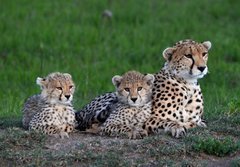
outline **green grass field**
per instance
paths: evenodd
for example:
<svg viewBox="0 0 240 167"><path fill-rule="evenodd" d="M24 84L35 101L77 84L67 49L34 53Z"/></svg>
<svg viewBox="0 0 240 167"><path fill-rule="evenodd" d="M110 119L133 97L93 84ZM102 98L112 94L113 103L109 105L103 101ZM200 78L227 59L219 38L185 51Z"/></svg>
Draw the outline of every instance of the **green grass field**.
<svg viewBox="0 0 240 167"><path fill-rule="evenodd" d="M54 1L43 0L39 1L23 0L19 1L11 0L0 0L0 123L1 129L19 125L21 118L21 110L24 100L30 96L39 93L40 89L35 82L37 77L41 77L56 71L67 72L72 75L77 87L74 102L75 109L79 109L97 95L114 90L111 80L112 76L134 69L144 73L157 73L163 65L162 50L180 40L189 38L200 42L207 40L212 41L212 48L209 54L209 74L200 80L205 102L205 117L208 122L214 122L209 129L219 133L223 131L223 136L233 136L235 141L239 141L240 115L240 45L239 41L240 27L240 0L193 0L189 1L185 0L130 0L126 1L108 0L74 0L66 1L62 0ZM110 19L103 18L102 14L105 9L111 10L114 16ZM198 152L203 148L202 143L196 141Z"/></svg>

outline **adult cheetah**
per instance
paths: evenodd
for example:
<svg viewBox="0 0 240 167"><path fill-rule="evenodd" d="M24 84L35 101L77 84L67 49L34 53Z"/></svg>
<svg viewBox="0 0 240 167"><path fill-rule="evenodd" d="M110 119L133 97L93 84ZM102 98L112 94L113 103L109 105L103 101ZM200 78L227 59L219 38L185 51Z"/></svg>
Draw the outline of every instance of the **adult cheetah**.
<svg viewBox="0 0 240 167"><path fill-rule="evenodd" d="M150 133L158 133L162 128L166 131L170 131L174 137L178 138L186 134L186 130L197 126L206 127L206 125L202 119L203 109L203 98L198 80L207 74L208 70L207 65L208 56L208 52L211 47L211 42L208 41L200 43L196 42L192 40L184 40L178 42L172 47L166 48L163 52L163 56L166 61L165 65L159 73L155 74L155 80L153 89L153 93L152 112L151 116L144 125L143 128Z"/></svg>

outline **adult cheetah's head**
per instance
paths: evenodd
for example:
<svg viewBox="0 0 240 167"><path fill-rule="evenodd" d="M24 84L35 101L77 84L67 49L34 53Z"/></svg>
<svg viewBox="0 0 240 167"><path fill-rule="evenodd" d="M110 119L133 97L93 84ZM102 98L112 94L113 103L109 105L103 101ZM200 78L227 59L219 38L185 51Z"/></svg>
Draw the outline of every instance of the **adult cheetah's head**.
<svg viewBox="0 0 240 167"><path fill-rule="evenodd" d="M48 75L47 77L43 78L38 77L36 81L39 86L40 84L41 90L42 88L41 96L51 103L54 104L54 103L69 104L71 103L75 89L75 86L73 81L71 75L67 73L62 73L56 72Z"/></svg>
<svg viewBox="0 0 240 167"><path fill-rule="evenodd" d="M154 80L154 76L151 74L144 75L136 71L130 71L121 76L117 75L112 78L112 81L116 88L118 99L122 102L131 106L141 106L145 104L151 100L152 92L152 88Z"/></svg>
<svg viewBox="0 0 240 167"><path fill-rule="evenodd" d="M198 43L194 41L190 40L186 40L182 41L177 42L175 46L167 48L163 51L163 56L166 60L165 66L169 71L177 76L178 76L187 80L195 80L203 77L208 71L207 64L208 56L208 52L211 47L211 43L210 41L206 41L202 43Z"/></svg>

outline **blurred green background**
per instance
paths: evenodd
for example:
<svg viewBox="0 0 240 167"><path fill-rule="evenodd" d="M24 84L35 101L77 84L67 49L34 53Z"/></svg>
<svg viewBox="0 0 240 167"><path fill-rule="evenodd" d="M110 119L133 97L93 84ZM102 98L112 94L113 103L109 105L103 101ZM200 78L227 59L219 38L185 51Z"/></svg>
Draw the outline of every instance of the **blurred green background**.
<svg viewBox="0 0 240 167"><path fill-rule="evenodd" d="M144 73L157 73L163 65L162 51L167 47L171 46L177 41L190 38L200 42L207 40L212 41L212 48L209 54L209 74L200 80L205 100L205 116L209 118L214 115L228 114L234 112L239 112L240 76L240 9L239 11L240 1L236 0L170 0L129 0L125 1L109 0L41 0L20 0L0 0L0 119L9 118L19 119L21 115L21 109L25 99L32 95L40 92L40 88L35 83L36 78L45 76L50 73L57 71L70 73L73 77L77 87L74 99L74 105L77 110L96 96L104 92L115 91L111 81L112 76L134 69ZM113 13L111 18L103 17L102 13L107 9Z"/></svg>

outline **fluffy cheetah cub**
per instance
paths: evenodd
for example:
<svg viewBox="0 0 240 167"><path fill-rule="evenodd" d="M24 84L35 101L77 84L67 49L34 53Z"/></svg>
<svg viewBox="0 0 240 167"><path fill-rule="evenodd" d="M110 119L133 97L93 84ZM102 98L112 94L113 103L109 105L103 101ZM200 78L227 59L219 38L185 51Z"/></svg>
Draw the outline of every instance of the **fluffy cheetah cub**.
<svg viewBox="0 0 240 167"><path fill-rule="evenodd" d="M116 88L116 93L118 98L118 102L111 108L112 112L105 122L101 128L101 131L111 136L121 135L127 134L129 138L135 139L139 134L142 135L142 134L147 135L147 131L143 131L142 127L146 120L150 117L151 111L151 103L152 89L154 80L154 76L151 74L144 75L136 71L130 71L121 76L115 76L111 79L113 83Z"/></svg>
<svg viewBox="0 0 240 167"><path fill-rule="evenodd" d="M75 124L75 115L73 107L71 103L73 96L75 88L71 75L66 73L61 73L57 72L55 73L50 73L47 77L43 78L38 77L36 81L39 86L40 86L42 91L41 94L30 97L25 103L23 109L23 118L22 120L24 128L29 128L27 129L32 130L45 133L45 134L63 137L66 136L68 137L68 133L73 131Z"/></svg>

